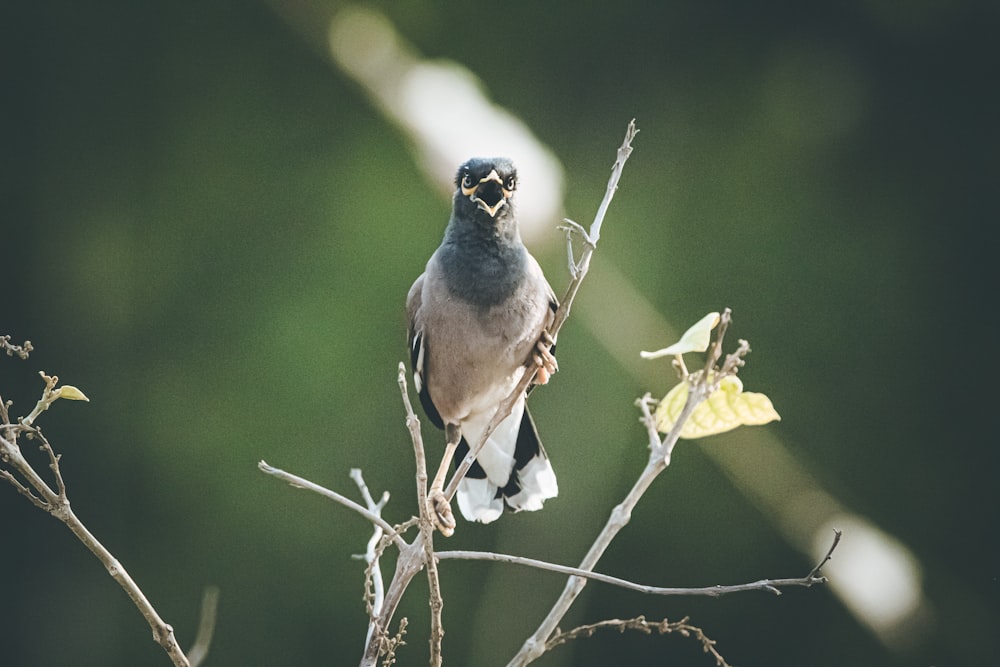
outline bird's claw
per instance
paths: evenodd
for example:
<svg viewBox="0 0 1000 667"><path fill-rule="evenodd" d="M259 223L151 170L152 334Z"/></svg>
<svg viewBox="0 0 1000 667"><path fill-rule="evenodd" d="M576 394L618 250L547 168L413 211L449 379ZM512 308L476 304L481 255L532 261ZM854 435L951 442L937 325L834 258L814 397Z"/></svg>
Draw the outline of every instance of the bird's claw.
<svg viewBox="0 0 1000 667"><path fill-rule="evenodd" d="M532 355L534 362L538 368L535 378L535 384L546 384L552 375L558 371L558 364L556 359L550 350L554 343L552 336L544 329Z"/></svg>
<svg viewBox="0 0 1000 667"><path fill-rule="evenodd" d="M439 490L432 489L427 498L428 513L432 522L442 535L449 538L454 532L456 526L456 522L449 503L444 494Z"/></svg>

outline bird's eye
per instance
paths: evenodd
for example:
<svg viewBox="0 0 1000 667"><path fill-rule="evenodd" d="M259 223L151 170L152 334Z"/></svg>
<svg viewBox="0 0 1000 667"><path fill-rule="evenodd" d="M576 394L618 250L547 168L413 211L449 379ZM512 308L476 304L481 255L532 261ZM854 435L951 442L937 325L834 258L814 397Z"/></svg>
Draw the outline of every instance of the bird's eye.
<svg viewBox="0 0 1000 667"><path fill-rule="evenodd" d="M504 186L506 190L512 191L516 189L516 180L514 176L511 176L506 179Z"/></svg>
<svg viewBox="0 0 1000 667"><path fill-rule="evenodd" d="M474 184L471 174L466 173L462 181L462 187L467 188L471 188Z"/></svg>

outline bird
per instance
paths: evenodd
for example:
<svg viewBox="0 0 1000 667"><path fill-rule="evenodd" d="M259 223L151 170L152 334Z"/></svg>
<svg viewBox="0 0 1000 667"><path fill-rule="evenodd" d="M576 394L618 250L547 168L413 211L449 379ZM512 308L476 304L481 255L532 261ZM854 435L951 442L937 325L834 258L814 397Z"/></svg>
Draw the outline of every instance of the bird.
<svg viewBox="0 0 1000 667"><path fill-rule="evenodd" d="M457 169L452 209L443 239L408 292L406 306L408 321L407 334L414 385L425 413L435 426L445 431L446 445L442 462L427 494L431 517L437 528L446 536L453 534L455 521L442 490L452 460L461 461L478 442L501 402L511 394L527 371L536 370L532 385L517 398L509 415L496 428L457 487L456 496L461 514L469 521L489 523L500 517L506 507L514 511L541 509L544 501L558 495L557 480L526 404L528 390L549 380L559 367L554 356L554 338L549 334L559 303L539 264L521 241L516 215L517 170L510 158L471 158Z"/></svg>

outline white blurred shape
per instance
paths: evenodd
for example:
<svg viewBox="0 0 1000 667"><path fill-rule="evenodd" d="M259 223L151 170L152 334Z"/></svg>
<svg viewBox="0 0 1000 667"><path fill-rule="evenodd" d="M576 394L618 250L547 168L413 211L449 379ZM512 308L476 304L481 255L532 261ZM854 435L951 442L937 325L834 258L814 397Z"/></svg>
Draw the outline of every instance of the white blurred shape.
<svg viewBox="0 0 1000 667"><path fill-rule="evenodd" d="M435 62L420 58L399 36L386 18L369 9L348 8L335 15L329 29L330 50L337 64L363 87L376 100L384 114L405 131L416 147L421 165L444 192L452 193L457 168L470 157L506 156L512 159L518 169L518 217L523 237L530 243L552 228L561 219L564 190L563 168L555 156L536 138L522 121L489 100L475 76L461 65L447 61Z"/></svg>

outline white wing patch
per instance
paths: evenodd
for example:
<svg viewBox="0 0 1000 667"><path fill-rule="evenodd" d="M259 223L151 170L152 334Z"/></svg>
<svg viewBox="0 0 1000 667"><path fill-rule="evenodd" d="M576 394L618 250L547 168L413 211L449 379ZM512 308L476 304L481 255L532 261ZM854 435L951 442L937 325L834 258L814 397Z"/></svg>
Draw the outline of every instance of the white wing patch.
<svg viewBox="0 0 1000 667"><path fill-rule="evenodd" d="M423 343L423 335L419 331L414 337L413 346L417 353L416 361L413 370L413 379L416 391L420 393L423 387L423 375L425 351L425 347Z"/></svg>

